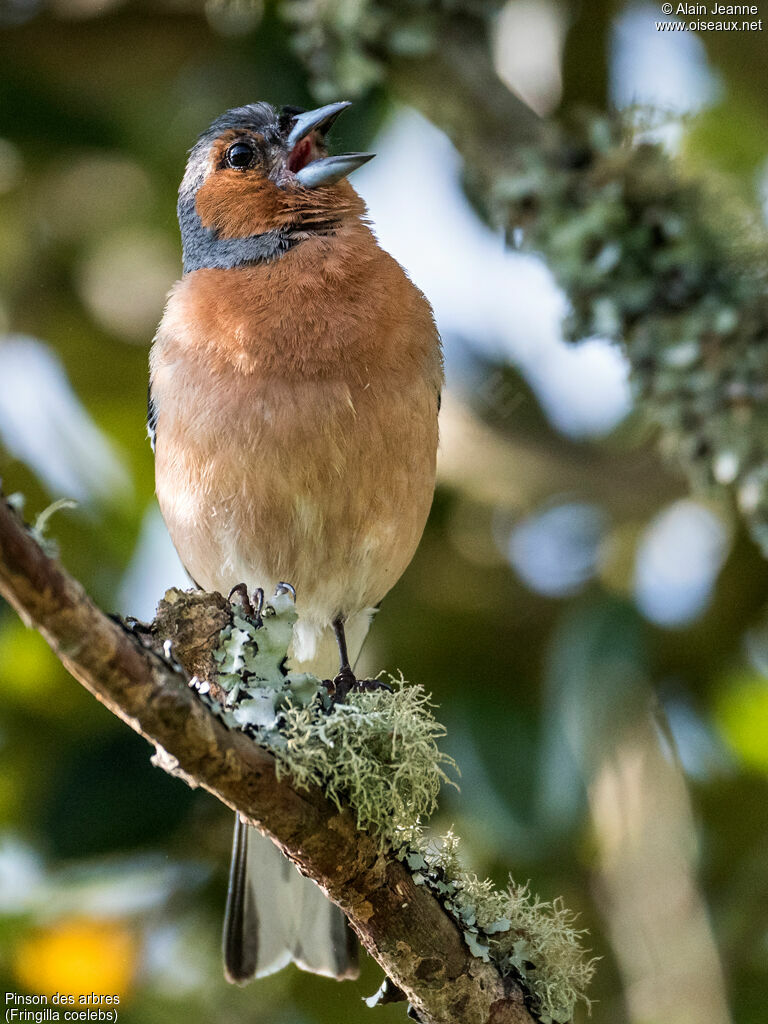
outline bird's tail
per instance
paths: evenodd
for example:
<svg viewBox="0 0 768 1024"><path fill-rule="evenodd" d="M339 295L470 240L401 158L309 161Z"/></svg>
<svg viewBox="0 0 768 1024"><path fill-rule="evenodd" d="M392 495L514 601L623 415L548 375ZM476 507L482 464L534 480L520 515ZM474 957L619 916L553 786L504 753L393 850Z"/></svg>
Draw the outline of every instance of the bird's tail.
<svg viewBox="0 0 768 1024"><path fill-rule="evenodd" d="M269 839L248 826L237 815L236 820L224 928L223 946L225 973L229 981L239 984L274 973L291 962L304 970L342 980L358 977L357 941L341 909L331 903L314 881L303 876ZM322 678L332 677L338 669L338 657L332 630L318 631L313 637L311 627L303 632L300 619L294 635L294 666L301 671L310 671ZM353 665L370 623L370 614L362 613L347 624L347 641Z"/></svg>
<svg viewBox="0 0 768 1024"><path fill-rule="evenodd" d="M342 911L329 900L312 880L303 876L269 839L248 826L237 816L236 821L224 933L224 952L225 972L229 981L240 984L271 974L293 962L304 970L341 980L358 976L357 942Z"/></svg>

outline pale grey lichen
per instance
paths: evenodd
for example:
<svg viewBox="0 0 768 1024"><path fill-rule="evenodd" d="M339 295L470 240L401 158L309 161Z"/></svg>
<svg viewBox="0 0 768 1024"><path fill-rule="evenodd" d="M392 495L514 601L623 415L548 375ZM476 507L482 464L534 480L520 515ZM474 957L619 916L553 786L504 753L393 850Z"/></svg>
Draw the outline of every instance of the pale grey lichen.
<svg viewBox="0 0 768 1024"><path fill-rule="evenodd" d="M58 545L56 541L47 535L47 528L52 517L60 511L66 509L74 509L78 507L78 503L73 499L63 498L55 501L49 505L38 514L33 524L28 527L29 532L47 555L53 558L58 557ZM21 492L14 492L5 498L6 502L21 518L23 514L26 498Z"/></svg>
<svg viewBox="0 0 768 1024"><path fill-rule="evenodd" d="M354 808L359 828L372 830L388 841L405 841L418 834L420 819L429 817L435 809L441 784L450 780L446 770L456 767L452 759L438 749L437 741L446 731L434 718L429 699L421 687L391 679L392 692L383 689L350 693L344 703L336 704L329 713L323 698L306 705L293 704L285 710L281 732L286 742L274 750L279 771L290 775L298 785L320 784L338 807L347 802Z"/></svg>
<svg viewBox="0 0 768 1024"><path fill-rule="evenodd" d="M422 688L390 677L391 689L352 691L344 703L333 703L324 682L311 675L291 673L284 668L296 615L292 594L282 590L266 604L258 622L236 612L231 625L222 630L214 658L218 670L212 682L224 695L223 702L212 699L209 683L198 683L199 693L232 728L240 728L275 755L278 775L287 775L297 787L320 786L337 806L350 805L356 814L358 827L374 834L406 864L416 884L428 886L458 923L471 953L518 979L527 995L530 1008L544 1024L566 1024L594 973L594 963L583 951L579 933L561 902L543 903L512 881L504 892L461 868L457 837L450 832L439 845L424 838L423 823L435 809L440 788L456 765L436 744L446 731L435 719L429 698Z"/></svg>

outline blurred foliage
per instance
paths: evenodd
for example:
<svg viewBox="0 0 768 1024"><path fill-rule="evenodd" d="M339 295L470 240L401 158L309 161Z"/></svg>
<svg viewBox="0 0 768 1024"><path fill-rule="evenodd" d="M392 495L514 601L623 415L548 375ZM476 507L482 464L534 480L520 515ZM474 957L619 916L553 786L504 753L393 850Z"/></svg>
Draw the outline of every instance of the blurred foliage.
<svg viewBox="0 0 768 1024"><path fill-rule="evenodd" d="M732 485L754 537L768 555L768 348L768 234L756 207L751 211L710 180L689 179L660 143L623 144L618 124L593 119L565 142L544 151L527 150L521 175L498 182L497 196L512 226L524 226L527 245L545 253L572 306L566 329L574 340L596 334L625 344L641 410L661 427L663 448L677 458L699 488Z"/></svg>
<svg viewBox="0 0 768 1024"><path fill-rule="evenodd" d="M447 467L424 540L408 573L380 610L366 656L370 667L400 669L434 694L449 732L445 747L462 768L462 793L444 792L437 831L456 824L471 868L503 884L506 871L579 912L601 964L590 992L594 1024L688 1024L694 993L720 972L711 950L669 944L644 980L647 988L673 967L681 980L665 1011L638 1016L636 978L627 973L620 929L629 927L637 948L681 933L641 915L674 866L708 911L735 1022L762 1024L768 974L766 693L768 572L726 502L709 506L722 525L726 558L696 615L667 628L643 615L635 597L639 552L685 484L660 463L646 405L669 411L683 437L745 444L745 400L752 424L764 420L764 334L758 314L728 325L712 316L719 345L700 350L691 364L665 357L700 331L673 315L665 320L664 357L639 382L638 411L608 437L578 441L555 430L515 366L465 349L455 391L464 419L443 422L444 443L479 442ZM67 565L104 607L128 612L124 589L153 509L152 459L144 429L147 348L167 289L180 269L174 197L189 145L212 118L227 107L257 99L309 105L314 97L359 98L336 132L339 149L366 149L398 101L410 102L447 131L465 159L466 187L476 210L491 219L496 184L520 172L509 154L538 131L537 121L490 72L488 36L501 3L448 0L392 3L312 0L288 3L7 0L0 11L0 335L0 375L11 335L37 339L39 355L59 359L72 393L108 443L101 462L93 458L79 510L55 517L50 527ZM149 749L70 679L42 642L3 607L0 611L0 974L5 991L88 988L119 992L124 1023L261 1021L308 1024L369 1018L359 998L378 987L381 972L368 961L358 985L337 985L290 970L242 991L224 984L217 953L232 822L226 809L148 766ZM659 249L693 274L704 306L717 284L720 305L763 304L761 251L745 260L740 215L727 194L758 210L768 145L764 33L701 37L721 84L718 101L684 124L678 159L683 178L659 151L635 187L658 186L658 221L673 241ZM23 439L40 435L66 467L67 420L47 392L20 378L8 396L0 376L0 468L7 490L25 493L29 517L66 495ZM521 522L575 502L598 509L599 534L582 579L559 598L512 569L509 544ZM611 81L612 26L622 4L553 4L567 29L561 75L565 116L583 102L603 106ZM563 202L547 229L578 247L570 275L601 287L615 302L626 255L580 260L584 206ZM652 879L634 877L621 822L642 822ZM626 214L618 167L608 169L598 235ZM675 242L673 214L680 199L706 214L695 237ZM725 380L718 409L699 404L698 359ZM664 550L675 573L695 572L697 559L682 544ZM655 817L638 818L638 792L658 799ZM562 198L558 167L536 183ZM372 1010L383 1023L404 1019L401 1006ZM570 550L558 536L551 563L558 572ZM595 324L588 309L573 307L582 331ZM679 913L678 927L710 928ZM11 399L21 434L10 433ZM659 272L641 264L636 278ZM682 388L683 405L666 400Z"/></svg>
<svg viewBox="0 0 768 1024"><path fill-rule="evenodd" d="M737 755L745 765L763 773L768 773L768 751L764 740L768 732L768 686L765 677L745 674L727 681L718 695L716 710L717 721L723 734Z"/></svg>

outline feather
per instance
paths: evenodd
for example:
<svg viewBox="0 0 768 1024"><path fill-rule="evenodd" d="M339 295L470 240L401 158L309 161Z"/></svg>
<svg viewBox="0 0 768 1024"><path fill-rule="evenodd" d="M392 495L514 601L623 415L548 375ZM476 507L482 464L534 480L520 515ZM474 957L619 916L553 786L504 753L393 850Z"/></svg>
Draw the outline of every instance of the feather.
<svg viewBox="0 0 768 1024"><path fill-rule="evenodd" d="M156 438L158 411L152 393L151 379L147 391L147 426L148 434L152 450L154 453L156 442Z"/></svg>
<svg viewBox="0 0 768 1024"><path fill-rule="evenodd" d="M358 972L357 941L341 909L331 903L314 881L302 875L269 838L246 825L238 815L235 820L233 847L224 925L223 948L225 975L230 982L240 984L275 973L293 961L302 970L341 980L357 978ZM338 655L332 628L304 636L304 649L308 659L293 665L303 671L312 671L324 678L332 676L338 668ZM353 662L357 659L370 624L373 609L352 618L347 627L347 639Z"/></svg>
<svg viewBox="0 0 768 1024"><path fill-rule="evenodd" d="M330 902L314 881L302 875L269 839L249 827L236 816L232 864L225 917L223 946L225 973L229 981L240 984L275 973L293 961L303 970L341 980L356 977L358 972L356 941L341 910Z"/></svg>

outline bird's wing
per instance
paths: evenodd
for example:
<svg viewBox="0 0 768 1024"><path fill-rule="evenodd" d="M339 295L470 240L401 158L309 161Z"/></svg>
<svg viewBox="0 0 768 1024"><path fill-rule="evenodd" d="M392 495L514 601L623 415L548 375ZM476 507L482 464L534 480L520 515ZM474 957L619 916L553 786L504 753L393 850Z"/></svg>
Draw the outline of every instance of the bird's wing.
<svg viewBox="0 0 768 1024"><path fill-rule="evenodd" d="M152 394L152 386L151 381L148 383L147 398L147 428L151 446L153 451L155 450L158 410Z"/></svg>

